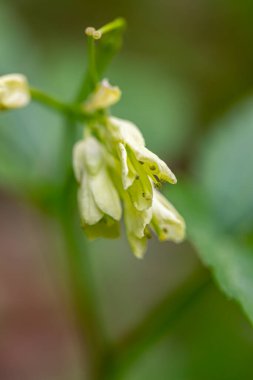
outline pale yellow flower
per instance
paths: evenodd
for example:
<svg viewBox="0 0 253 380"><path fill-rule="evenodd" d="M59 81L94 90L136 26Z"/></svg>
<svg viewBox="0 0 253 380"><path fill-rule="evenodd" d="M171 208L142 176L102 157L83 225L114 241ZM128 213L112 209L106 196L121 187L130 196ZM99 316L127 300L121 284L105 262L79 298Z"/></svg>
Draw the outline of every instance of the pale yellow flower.
<svg viewBox="0 0 253 380"><path fill-rule="evenodd" d="M152 207L153 190L152 183L153 182L158 186L165 181L172 183L176 183L176 177L168 167L165 162L161 160L158 156L153 153L146 148L144 139L138 128L131 122L113 117L109 118L108 128L116 145L121 165L122 180L123 188L128 191L134 205L139 211Z"/></svg>
<svg viewBox="0 0 253 380"><path fill-rule="evenodd" d="M121 206L119 196L108 171L105 159L105 154L102 145L93 137L89 136L75 145L73 152L73 165L76 178L79 184L78 197L79 208L82 224L87 233L90 238L94 238L100 236L104 236L113 237L118 235L119 231L119 227L118 222L121 218Z"/></svg>
<svg viewBox="0 0 253 380"><path fill-rule="evenodd" d="M143 258L147 248L147 241L151 236L151 231L155 232L160 240L171 240L175 242L181 242L185 235L185 224L183 219L173 206L167 201L165 197L156 190L163 182L176 183L176 177L163 160L146 148L144 139L138 128L132 122L109 116L105 114L99 123L92 123L88 130L91 136L76 144L74 151L74 168L76 177L79 183L79 206L82 224L89 237L94 238L101 236L110 237L116 237L119 233L119 221L121 217L121 200L124 206L124 219L127 237L132 250L136 257ZM120 93L118 88L113 88L106 82L101 82L85 104L86 111L91 112L101 109L105 109L119 100Z"/></svg>
<svg viewBox="0 0 253 380"><path fill-rule="evenodd" d="M134 254L138 258L143 258L147 248L147 240L150 236L149 228L148 227L151 221L152 217L152 208L149 208L142 211L137 210L129 197L126 192L124 199L124 221L125 221L127 237L131 248Z"/></svg>
<svg viewBox="0 0 253 380"><path fill-rule="evenodd" d="M121 92L119 88L116 86L111 86L108 80L104 79L103 81L98 84L95 90L90 96L84 105L84 108L86 112L90 112L91 113L96 111L100 109L104 109L109 107L113 105L119 101L121 96Z"/></svg>
<svg viewBox="0 0 253 380"><path fill-rule="evenodd" d="M174 207L161 193L154 189L154 193L152 207L152 215L151 226L161 241L170 240L178 243L184 240L185 236L185 224L184 220Z"/></svg>
<svg viewBox="0 0 253 380"><path fill-rule="evenodd" d="M5 75L0 77L0 110L20 108L26 106L30 101L30 93L29 88L26 77L20 74L11 74Z"/></svg>

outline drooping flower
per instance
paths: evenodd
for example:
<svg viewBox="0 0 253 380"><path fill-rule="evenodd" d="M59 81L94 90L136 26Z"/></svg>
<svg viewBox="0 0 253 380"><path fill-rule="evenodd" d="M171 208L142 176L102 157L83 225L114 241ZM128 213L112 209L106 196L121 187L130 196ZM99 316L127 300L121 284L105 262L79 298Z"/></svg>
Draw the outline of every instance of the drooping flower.
<svg viewBox="0 0 253 380"><path fill-rule="evenodd" d="M174 207L161 193L154 189L154 192L152 208L152 214L151 227L155 232L161 241L171 240L178 243L184 240L185 234L185 224L184 220Z"/></svg>
<svg viewBox="0 0 253 380"><path fill-rule="evenodd" d="M119 221L121 218L121 206L119 196L113 183L107 168L105 160L105 155L102 146L94 137L90 136L75 144L73 154L73 165L76 178L79 184L78 199L80 213L82 225L90 238L95 238L99 236L110 237L116 237L119 233Z"/></svg>
<svg viewBox="0 0 253 380"><path fill-rule="evenodd" d="M5 75L0 77L0 110L12 109L24 107L29 103L30 99L30 93L29 88L26 77L20 74L11 74Z"/></svg>
<svg viewBox="0 0 253 380"><path fill-rule="evenodd" d="M161 241L170 240L180 243L185 237L185 224L183 218L176 210L156 188L161 186L162 182L177 183L176 178L165 162L152 152L146 148L144 139L138 128L131 122L117 118L104 115L104 118L97 123L90 125L89 131L91 135L75 145L74 152L74 164L75 174L79 184L79 208L83 227L89 237L93 238L101 236L114 237L119 234L119 221L121 217L121 200L124 206L124 219L127 237L132 250L136 257L142 258L147 248L147 241L151 236L151 231L155 232ZM101 108L107 108L118 100L118 96L102 82L85 104L86 111L93 112Z"/></svg>
<svg viewBox="0 0 253 380"><path fill-rule="evenodd" d="M153 153L146 148L144 139L138 128L131 122L113 117L109 118L108 128L117 147L119 158L121 163L122 181L124 189L128 191L134 205L140 211L152 207L153 191L152 181L156 186L160 186L162 182L176 183L176 177L168 167L165 162L161 160L158 156Z"/></svg>

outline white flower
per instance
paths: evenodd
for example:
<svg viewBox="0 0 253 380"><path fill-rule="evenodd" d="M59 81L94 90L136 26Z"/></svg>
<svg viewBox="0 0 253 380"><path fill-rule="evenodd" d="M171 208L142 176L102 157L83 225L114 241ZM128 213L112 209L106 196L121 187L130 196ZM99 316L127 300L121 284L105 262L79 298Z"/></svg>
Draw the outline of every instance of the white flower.
<svg viewBox="0 0 253 380"><path fill-rule="evenodd" d="M185 223L183 218L166 198L160 193L156 190L154 190L153 202L152 207L152 215L151 226L154 230L158 237L160 241L170 240L177 243L181 242L185 237Z"/></svg>
<svg viewBox="0 0 253 380"><path fill-rule="evenodd" d="M153 153L146 148L144 139L138 128L133 123L113 117L109 117L108 128L117 147L118 154L121 164L122 182L124 190L127 190L134 205L139 211L150 208L152 205L153 191L152 181L158 186L165 181L172 183L176 183L176 177L168 167L165 162L161 160L158 156Z"/></svg>
<svg viewBox="0 0 253 380"><path fill-rule="evenodd" d="M20 74L8 74L10 75L0 76L0 110L20 108L25 106L29 103L30 99L30 93L29 88L26 77Z"/></svg>
<svg viewBox="0 0 253 380"><path fill-rule="evenodd" d="M151 236L150 228L158 235L159 240L163 241L170 240L176 243L182 242L185 237L185 223L183 218L165 197L154 188L152 203L152 207L142 211L137 210L134 206L126 191L124 197L124 218L126 227L127 237L132 250L137 258L143 258L147 248L147 241Z"/></svg>
<svg viewBox="0 0 253 380"><path fill-rule="evenodd" d="M137 210L134 206L129 196L125 192L124 203L124 217L126 228L127 237L130 245L133 252L137 258L142 258L147 248L147 240L150 236L150 234L148 226L151 221L152 215L152 210L151 208L141 211Z"/></svg>
<svg viewBox="0 0 253 380"><path fill-rule="evenodd" d="M119 88L115 86L111 86L108 80L104 79L101 83L98 84L95 90L90 96L84 105L84 108L86 112L93 112L100 109L104 109L109 107L116 103L120 100L121 94L121 92Z"/></svg>
<svg viewBox="0 0 253 380"><path fill-rule="evenodd" d="M119 231L119 226L117 222L121 219L121 206L119 196L107 169L105 153L100 143L93 137L89 136L75 145L73 152L73 165L76 178L79 183L78 200L80 213L82 224L87 233L90 238L94 238L100 236L114 237L118 235Z"/></svg>
<svg viewBox="0 0 253 380"><path fill-rule="evenodd" d="M116 237L119 233L119 221L121 217L121 200L124 205L124 218L128 240L134 255L138 258L143 258L147 248L147 241L151 236L151 229L155 232L160 240L171 240L175 242L181 242L185 236L185 224L183 219L172 205L156 190L163 182L176 183L176 178L165 162L156 155L146 148L144 139L138 128L131 122L113 117L108 117L106 113L99 123L90 123L89 133L97 137L90 136L75 145L74 152L74 168L76 177L79 184L79 191L78 198L82 224L89 237L94 238L101 236L110 237ZM107 108L118 100L119 94L105 82L102 82L88 100L85 105L86 111L93 112L101 108Z"/></svg>

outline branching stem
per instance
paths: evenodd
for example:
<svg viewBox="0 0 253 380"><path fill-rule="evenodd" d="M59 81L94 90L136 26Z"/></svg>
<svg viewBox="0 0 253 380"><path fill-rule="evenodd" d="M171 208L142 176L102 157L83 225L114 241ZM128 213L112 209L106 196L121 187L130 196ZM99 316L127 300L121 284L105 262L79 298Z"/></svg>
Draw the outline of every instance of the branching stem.
<svg viewBox="0 0 253 380"><path fill-rule="evenodd" d="M94 116L95 115L86 113L80 104L70 104L62 102L57 99L38 89L34 88L30 88L30 91L32 99L33 100L55 111L59 112L59 113L69 117L70 116L74 117L77 120L84 121L88 121L94 118Z"/></svg>

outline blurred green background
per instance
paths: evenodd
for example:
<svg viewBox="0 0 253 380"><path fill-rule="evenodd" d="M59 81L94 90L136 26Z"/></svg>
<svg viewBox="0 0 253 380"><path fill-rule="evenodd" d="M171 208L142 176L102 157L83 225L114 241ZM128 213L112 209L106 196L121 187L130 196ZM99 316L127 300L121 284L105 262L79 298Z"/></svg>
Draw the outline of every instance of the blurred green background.
<svg viewBox="0 0 253 380"><path fill-rule="evenodd" d="M239 306L226 295L236 299L253 322L253 108L253 55L252 38L253 2L234 0L134 0L110 1L53 0L0 0L0 74L23 72L32 84L68 102L72 99L80 83L86 64L84 29L90 25L98 27L119 16L126 18L128 26L122 50L106 74L112 84L117 84L123 92L122 101L113 108L113 114L136 122L144 134L148 147L160 155L177 175L179 185L166 187L165 192L186 219L190 240L180 245L151 241L147 255L143 261L136 260L131 253L124 236L118 241L99 240L86 245L83 255L89 255L99 311L109 337L114 340L127 333L167 294L173 293L191 274L203 267L202 261L213 270L215 280L185 311L172 326L121 378L125 380L204 380L249 380L253 378L253 329ZM0 314L1 331L0 352L0 378L4 380L85 379L87 365L86 348L80 343L78 327L74 321L68 286L67 264L61 254L62 248L55 219L36 209L41 194L46 194L61 177L58 155L62 138L62 118L38 105L33 104L26 109L0 115Z"/></svg>

